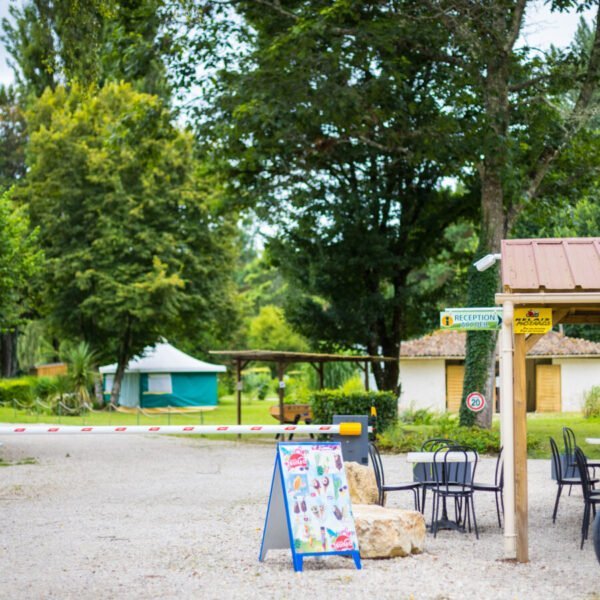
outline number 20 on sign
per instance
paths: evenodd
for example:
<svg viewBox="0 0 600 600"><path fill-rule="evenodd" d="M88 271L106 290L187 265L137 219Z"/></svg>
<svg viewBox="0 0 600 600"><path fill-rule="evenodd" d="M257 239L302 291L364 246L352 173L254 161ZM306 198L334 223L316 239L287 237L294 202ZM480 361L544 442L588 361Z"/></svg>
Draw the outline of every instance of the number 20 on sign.
<svg viewBox="0 0 600 600"><path fill-rule="evenodd" d="M482 393L476 392L472 392L467 396L466 401L466 405L468 409L474 412L478 412L482 411L485 407L486 402L485 398Z"/></svg>

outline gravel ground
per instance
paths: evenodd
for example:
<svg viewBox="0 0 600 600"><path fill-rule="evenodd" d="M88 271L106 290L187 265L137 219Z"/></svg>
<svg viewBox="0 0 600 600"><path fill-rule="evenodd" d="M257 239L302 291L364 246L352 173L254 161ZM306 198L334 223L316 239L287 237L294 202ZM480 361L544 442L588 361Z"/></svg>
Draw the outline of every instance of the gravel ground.
<svg viewBox="0 0 600 600"><path fill-rule="evenodd" d="M81 436L4 438L0 458L11 463L34 457L36 464L17 464L0 470L0 599L139 598L328 598L501 599L600 598L600 570L590 541L579 551L579 534L583 505L579 491L562 499L556 526L550 522L556 485L549 479L550 461L529 460L530 538L530 563L521 565L502 561L503 537L497 525L493 495L484 493L475 500L481 537L443 530L435 540L429 533L424 554L387 560L363 560L363 570L356 571L351 560L342 557L306 558L302 574L293 573L289 551L270 551L263 563L257 561L275 454L272 443L217 442L203 438L132 436ZM388 479L408 478L411 472L404 456L383 456ZM492 480L495 460L491 458L480 461L477 480ZM412 494L397 493L390 496L390 505L410 508Z"/></svg>

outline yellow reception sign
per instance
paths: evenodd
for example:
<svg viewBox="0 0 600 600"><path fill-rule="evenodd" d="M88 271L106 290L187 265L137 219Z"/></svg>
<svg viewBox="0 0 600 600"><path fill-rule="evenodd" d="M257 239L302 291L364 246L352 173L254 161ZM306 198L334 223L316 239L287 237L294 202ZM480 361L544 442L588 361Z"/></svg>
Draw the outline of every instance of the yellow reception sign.
<svg viewBox="0 0 600 600"><path fill-rule="evenodd" d="M540 334L548 332L552 329L552 308L515 308L514 313L514 333L525 333Z"/></svg>

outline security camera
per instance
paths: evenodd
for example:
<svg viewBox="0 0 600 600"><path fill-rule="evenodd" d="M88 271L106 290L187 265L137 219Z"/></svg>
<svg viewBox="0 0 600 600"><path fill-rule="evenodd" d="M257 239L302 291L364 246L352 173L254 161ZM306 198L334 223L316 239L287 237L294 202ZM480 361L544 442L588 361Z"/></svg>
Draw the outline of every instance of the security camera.
<svg viewBox="0 0 600 600"><path fill-rule="evenodd" d="M488 254L474 263L473 263L477 270L481 272L486 270L493 266L496 262L496 261L501 259L501 254Z"/></svg>

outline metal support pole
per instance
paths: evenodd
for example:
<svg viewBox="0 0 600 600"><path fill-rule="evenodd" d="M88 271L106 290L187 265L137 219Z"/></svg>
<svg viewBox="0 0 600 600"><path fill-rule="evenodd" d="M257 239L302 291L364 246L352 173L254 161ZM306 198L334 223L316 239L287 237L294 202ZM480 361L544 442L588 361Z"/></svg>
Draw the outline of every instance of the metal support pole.
<svg viewBox="0 0 600 600"><path fill-rule="evenodd" d="M514 439L513 408L513 339L512 330L513 324L514 306L512 302L508 301L503 304L503 318L501 334L501 434L504 456L505 488L504 486L505 508L504 537L504 558L511 559L516 559L515 490Z"/></svg>

